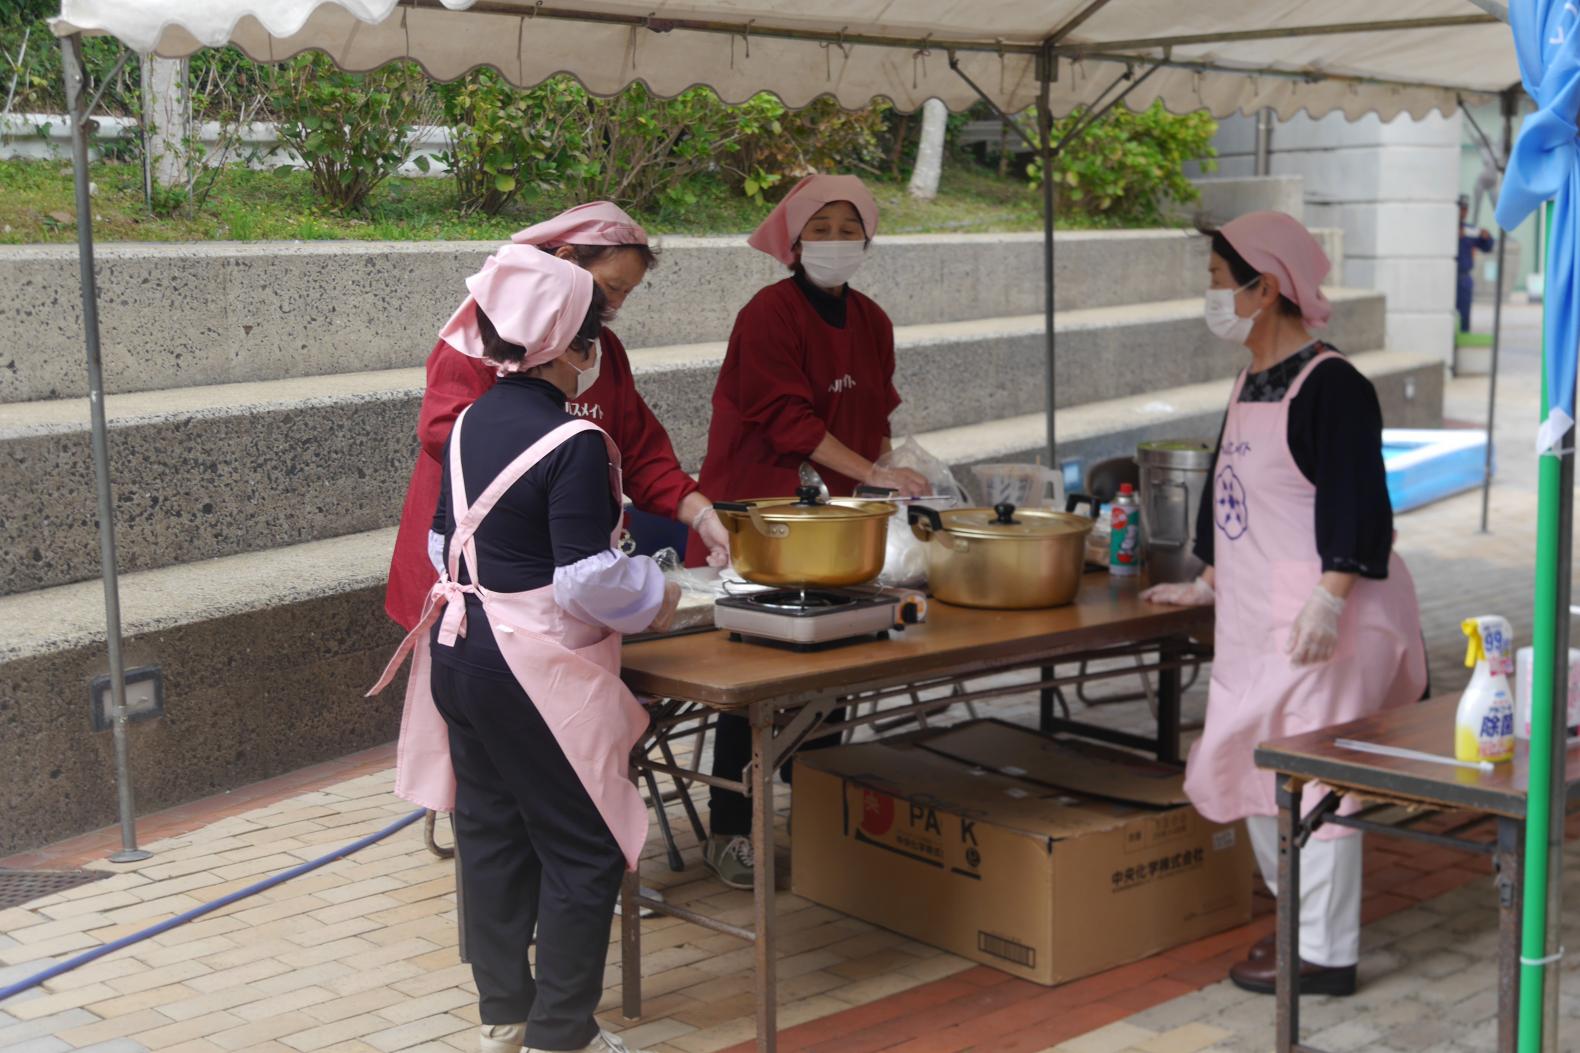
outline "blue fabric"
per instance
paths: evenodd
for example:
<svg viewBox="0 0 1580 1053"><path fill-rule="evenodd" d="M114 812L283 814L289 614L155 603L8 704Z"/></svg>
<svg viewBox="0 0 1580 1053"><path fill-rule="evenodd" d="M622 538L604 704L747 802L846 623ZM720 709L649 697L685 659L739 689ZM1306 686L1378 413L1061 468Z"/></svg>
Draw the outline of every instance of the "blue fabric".
<svg viewBox="0 0 1580 1053"><path fill-rule="evenodd" d="M1551 236L1547 251L1544 320L1548 401L1537 442L1538 453L1555 449L1573 421L1577 354L1580 350L1580 171L1580 134L1573 116L1580 111L1580 13L1574 3L1563 0L1512 0L1508 10L1524 88L1537 103L1538 111L1525 119L1508 165L1495 214L1502 229L1513 229L1545 201L1552 201Z"/></svg>

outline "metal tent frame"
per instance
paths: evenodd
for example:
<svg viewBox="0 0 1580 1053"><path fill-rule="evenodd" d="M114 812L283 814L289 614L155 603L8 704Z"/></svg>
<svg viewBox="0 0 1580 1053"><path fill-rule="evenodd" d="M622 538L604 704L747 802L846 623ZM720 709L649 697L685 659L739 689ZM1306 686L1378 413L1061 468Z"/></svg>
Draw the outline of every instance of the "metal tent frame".
<svg viewBox="0 0 1580 1053"><path fill-rule="evenodd" d="M830 46L863 45L904 50L917 57L947 50L956 73L966 77L954 60L956 53L991 52L1034 57L1037 83L1037 147L1047 173L1060 147L1052 142L1051 88L1059 76L1060 60L1090 59L1125 64L1127 73L1108 87L1099 101L1112 107L1159 68L1293 81L1456 91L1455 86L1427 81L1241 65L1174 57L1174 49L1191 45L1243 43L1383 31L1406 33L1508 22L1508 6L1500 0L1467 0L1479 13L1113 40L1067 42L1075 31L1115 0L1091 0L1037 44L825 31L744 20L672 19L541 5L532 8L530 17L617 26L659 33L680 29L719 35L811 41ZM123 848L112 859L142 858L137 848L126 740L127 717L117 569L89 192L87 125L92 106L86 99L79 32L68 28L62 37L76 195L79 255L108 650ZM1561 773L1564 746L1563 709L1552 706L1552 685L1566 683L1570 552L1574 471L1572 431L1564 444L1569 450L1553 460L1558 506L1550 522L1544 517L1542 545L1557 551L1561 572L1554 583L1538 582L1538 607L1550 606L1556 619L1538 645L1552 665L1537 672L1537 693L1547 690L1546 704L1556 729L1537 729L1538 743L1545 738ZM1055 195L1051 179L1043 179L1047 442L1050 463L1056 463L1055 401L1054 252ZM1525 980L1547 981L1547 993L1555 1001L1557 972L1546 967L1558 918L1546 899L1534 904L1527 898ZM1548 773L1532 772L1533 822L1540 796L1552 830L1562 837L1562 777L1554 785ZM475 0L470 10L525 16L524 7L498 0ZM422 0L399 0L398 10L437 9ZM1511 101L1520 89L1517 84L1505 90L1505 142ZM1494 384L1502 313L1495 314ZM1106 97L1126 78L1132 83L1110 102ZM1135 67L1151 67L1138 79L1130 75ZM1539 1017L1533 1030L1538 1043L1543 1030ZM1095 121L1107 110L1090 105ZM1499 249L1499 286L1501 291L1503 252ZM1554 866L1561 866L1561 855L1551 853ZM1483 483L1490 486L1490 463Z"/></svg>

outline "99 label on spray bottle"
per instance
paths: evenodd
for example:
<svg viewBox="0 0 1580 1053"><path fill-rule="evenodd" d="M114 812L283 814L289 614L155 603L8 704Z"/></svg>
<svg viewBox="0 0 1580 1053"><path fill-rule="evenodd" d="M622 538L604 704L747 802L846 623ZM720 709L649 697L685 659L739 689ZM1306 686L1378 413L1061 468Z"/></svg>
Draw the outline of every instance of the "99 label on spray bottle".
<svg viewBox="0 0 1580 1053"><path fill-rule="evenodd" d="M1110 562L1110 574L1116 576L1133 576L1139 573L1139 537L1133 511L1135 505L1116 502L1111 507Z"/></svg>

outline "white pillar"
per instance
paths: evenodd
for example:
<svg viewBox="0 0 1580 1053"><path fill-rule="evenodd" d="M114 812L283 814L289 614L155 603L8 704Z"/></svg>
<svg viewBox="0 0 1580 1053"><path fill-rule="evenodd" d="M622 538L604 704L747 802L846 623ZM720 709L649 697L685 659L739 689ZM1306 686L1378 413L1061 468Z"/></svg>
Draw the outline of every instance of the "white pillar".
<svg viewBox="0 0 1580 1053"><path fill-rule="evenodd" d="M936 99L929 99L923 106L923 124L918 151L917 161L909 185L909 192L912 197L924 200L931 200L936 196L939 185L948 111L944 103Z"/></svg>

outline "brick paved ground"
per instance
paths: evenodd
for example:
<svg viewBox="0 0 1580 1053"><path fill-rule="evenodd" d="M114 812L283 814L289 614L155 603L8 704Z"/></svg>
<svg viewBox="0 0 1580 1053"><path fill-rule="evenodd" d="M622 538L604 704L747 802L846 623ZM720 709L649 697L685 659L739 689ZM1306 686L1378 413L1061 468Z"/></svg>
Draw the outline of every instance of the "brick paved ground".
<svg viewBox="0 0 1580 1053"><path fill-rule="evenodd" d="M0 1005L0 1049L20 1051L369 1051L474 1049L475 995L467 968L457 962L452 871L423 848L417 827L363 852L101 960ZM1265 898L1251 926L1052 990L1016 980L785 894L779 900L782 1049L855 1053L866 1050L1099 1053L1267 1050L1271 1045L1272 1004L1221 983L1225 969L1271 926ZM391 795L390 751L383 748L143 820L156 857L128 868L97 862L118 843L112 830L0 862L0 866L90 865L114 874L106 880L0 913L0 985L184 911L378 829L409 809ZM1368 845L1362 994L1351 1000L1307 1000L1306 1016L1317 1043L1334 1052L1489 1049L1494 981L1491 884L1482 860L1372 839ZM1492 535L1478 535L1479 495L1463 496L1399 518L1400 545L1418 580L1437 689L1463 684L1460 618L1485 611L1505 612L1528 639L1535 484L1527 450L1534 416L1533 311L1512 317L1515 345L1501 387L1500 482L1494 491ZM617 1018L618 943L613 945L603 1017L635 1044L666 1053L746 1050L750 1046L749 952L741 942L661 917L644 922L646 1017L633 1025ZM671 874L654 837L643 865L644 881L699 912L748 923L751 899L708 878L677 810L687 870ZM1485 384L1457 380L1450 389L1450 417L1474 422L1484 413ZM1102 720L1139 729L1149 720L1142 704L1098 710ZM1580 894L1580 854L1570 851L1566 895ZM1580 998L1566 998L1565 1019L1580 1021ZM1201 712L1200 688L1188 698L1187 717ZM1025 699L1006 714L1030 722Z"/></svg>

